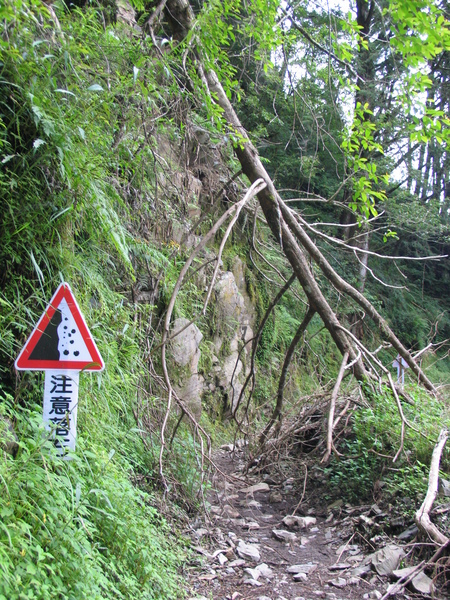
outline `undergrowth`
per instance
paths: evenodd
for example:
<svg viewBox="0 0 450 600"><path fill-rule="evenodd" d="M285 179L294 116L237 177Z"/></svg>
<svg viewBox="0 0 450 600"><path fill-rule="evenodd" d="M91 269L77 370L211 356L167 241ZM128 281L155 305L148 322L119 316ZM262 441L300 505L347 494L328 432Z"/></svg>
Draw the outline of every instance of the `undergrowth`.
<svg viewBox="0 0 450 600"><path fill-rule="evenodd" d="M334 457L330 465L325 470L332 491L352 501L378 500L384 497L400 501L409 498L416 502L422 499L427 488L429 466L432 452L441 428L450 426L450 412L442 401L426 393L418 387L412 385L408 387L409 402L402 402L404 414L411 426L405 428L403 449L396 461L392 462L401 444L401 422L396 404L391 392L387 389L377 393L370 392L371 405L357 409L351 420L351 430L340 442L337 447L342 456ZM450 454L447 449L442 456L441 467L444 472L448 472L450 467Z"/></svg>
<svg viewBox="0 0 450 600"><path fill-rule="evenodd" d="M151 306L133 304L130 289L148 285L163 268L167 287L175 280L184 260L175 257L171 246L152 239L151 222L165 223L169 202L158 201L156 135L171 135L173 115L161 116L170 95L170 77L166 71L166 96L156 82L163 68L142 42L105 24L102 11L92 8L67 10L63 4L53 4L51 14L43 3L9 0L0 6L2 56L0 66L0 239L0 422L3 430L13 426L19 441L14 456L0 448L0 599L181 598L183 593L178 571L186 553L183 540L160 514L159 431L164 402L148 378L148 338L151 333ZM35 373L14 374L13 362L60 281L69 281L106 364L105 373L80 375L77 449L69 461L57 456L42 423L43 374ZM182 441L173 446L165 468L167 480L177 484L172 499L179 499L183 511L198 505L199 480L191 433L186 430Z"/></svg>

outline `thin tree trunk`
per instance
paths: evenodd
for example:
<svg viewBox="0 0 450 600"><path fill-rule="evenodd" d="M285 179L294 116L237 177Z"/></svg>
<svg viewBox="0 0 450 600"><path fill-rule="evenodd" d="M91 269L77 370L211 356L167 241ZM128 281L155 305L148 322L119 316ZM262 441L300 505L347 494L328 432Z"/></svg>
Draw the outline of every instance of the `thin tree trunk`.
<svg viewBox="0 0 450 600"><path fill-rule="evenodd" d="M283 403L284 389L286 381L287 372L296 348L301 338L315 313L315 309L309 308L293 339L286 353L280 377L278 388L276 405L273 412L270 420L260 437L260 445L263 446L267 438L269 432L278 417L280 419Z"/></svg>
<svg viewBox="0 0 450 600"><path fill-rule="evenodd" d="M267 187L258 194L258 199L268 224L274 236L279 242L308 299L310 305L320 316L342 354L348 351L352 360L356 359L356 353L351 342L345 333L340 327L340 322L319 287L310 269L307 258L297 242L294 236L282 217L280 207L280 199L276 190L245 130L238 118L220 83L214 71L208 71L205 75L211 94L215 96L224 113L225 117L232 129L242 136L243 140L235 146L235 152L241 164L243 172L251 182L261 178L267 183ZM354 364L354 373L358 380L363 380L368 375L361 359Z"/></svg>

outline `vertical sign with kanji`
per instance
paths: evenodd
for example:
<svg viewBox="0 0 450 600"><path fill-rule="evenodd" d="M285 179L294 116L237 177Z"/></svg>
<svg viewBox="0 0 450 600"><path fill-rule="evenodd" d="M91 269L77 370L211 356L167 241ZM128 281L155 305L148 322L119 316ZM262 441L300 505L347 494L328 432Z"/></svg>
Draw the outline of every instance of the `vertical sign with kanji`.
<svg viewBox="0 0 450 600"><path fill-rule="evenodd" d="M45 375L43 413L43 419L48 428L54 432L55 446L61 449L68 448L75 451L76 430L78 399L79 375L79 371L46 371Z"/></svg>
<svg viewBox="0 0 450 600"><path fill-rule="evenodd" d="M66 448L75 450L79 379L79 371L101 371L105 368L103 361L68 283L62 283L56 291L40 320L34 329L17 359L15 365L17 370L45 370L43 419L48 429L53 432L56 447L63 453Z"/></svg>

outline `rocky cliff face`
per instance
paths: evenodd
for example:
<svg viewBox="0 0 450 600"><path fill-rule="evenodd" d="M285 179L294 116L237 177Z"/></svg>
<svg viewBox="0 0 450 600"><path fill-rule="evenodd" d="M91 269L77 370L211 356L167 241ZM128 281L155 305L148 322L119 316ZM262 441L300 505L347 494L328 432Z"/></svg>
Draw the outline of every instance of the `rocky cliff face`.
<svg viewBox="0 0 450 600"><path fill-rule="evenodd" d="M213 393L221 403L223 410L233 412L237 405L244 382L249 373L249 367L255 315L253 306L247 292L244 273L246 266L238 256L233 259L232 271L220 271L214 290L214 309L217 327L216 332L209 341L212 345L212 370L200 375L198 369L204 336L198 327L185 318L179 318L174 321L172 328L172 335L178 331L182 332L171 341L172 360L178 368L179 377L176 386L176 391L186 403L192 413L199 419L202 409L202 399L206 392Z"/></svg>

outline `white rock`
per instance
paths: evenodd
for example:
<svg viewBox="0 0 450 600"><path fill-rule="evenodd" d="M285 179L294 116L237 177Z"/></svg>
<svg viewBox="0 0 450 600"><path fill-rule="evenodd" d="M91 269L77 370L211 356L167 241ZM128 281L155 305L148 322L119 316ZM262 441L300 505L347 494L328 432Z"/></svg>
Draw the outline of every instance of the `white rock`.
<svg viewBox="0 0 450 600"><path fill-rule="evenodd" d="M329 580L328 583L329 583L335 587L342 588L346 586L347 582L345 578L340 577Z"/></svg>
<svg viewBox="0 0 450 600"><path fill-rule="evenodd" d="M245 560L250 560L254 562L259 562L261 557L260 558L260 553L258 549L255 545L250 544L246 544L242 542L240 542L236 549L237 552L240 557Z"/></svg>
<svg viewBox="0 0 450 600"><path fill-rule="evenodd" d="M302 572L303 573L297 573L293 575L293 579L296 581L306 581L307 579L307 574Z"/></svg>
<svg viewBox="0 0 450 600"><path fill-rule="evenodd" d="M273 529L272 532L273 535L277 540L282 541L288 543L297 541L297 537L294 533L283 530Z"/></svg>
<svg viewBox="0 0 450 600"><path fill-rule="evenodd" d="M290 566L286 569L288 573L296 574L303 573L308 574L315 570L317 568L317 564L315 563L304 563L306 564L302 564L292 565Z"/></svg>
<svg viewBox="0 0 450 600"><path fill-rule="evenodd" d="M258 492L269 492L270 488L268 484L263 482L256 484L246 488L239 490L243 493L248 493L252 494Z"/></svg>
<svg viewBox="0 0 450 600"><path fill-rule="evenodd" d="M264 578L269 579L274 576L274 571L266 564L264 563L260 563L262 564L257 565L256 570L260 571L261 576L266 577Z"/></svg>
<svg viewBox="0 0 450 600"><path fill-rule="evenodd" d="M263 585L263 584L256 580L251 578L247 579L245 579L243 583L249 585L256 587L259 587Z"/></svg>
<svg viewBox="0 0 450 600"><path fill-rule="evenodd" d="M244 572L248 574L252 579L257 580L258 580L261 574L259 570L257 568L251 569L253 568L244 568Z"/></svg>
<svg viewBox="0 0 450 600"><path fill-rule="evenodd" d="M218 561L221 564L219 565L224 565L227 561L228 563L228 559L223 553L219 553L217 557Z"/></svg>
<svg viewBox="0 0 450 600"><path fill-rule="evenodd" d="M382 598L382 594L377 590L374 590L370 592L365 594L364 594L363 598L365 599L363 600L368 600L372 599L379 600Z"/></svg>
<svg viewBox="0 0 450 600"><path fill-rule="evenodd" d="M260 525L256 522L249 522L243 527L245 528L249 530L249 531L256 530L260 529Z"/></svg>
<svg viewBox="0 0 450 600"><path fill-rule="evenodd" d="M221 446L220 447L221 450L226 450L224 451L232 452L234 449L234 445L230 443L229 444L225 444Z"/></svg>
<svg viewBox="0 0 450 600"><path fill-rule="evenodd" d="M245 564L245 560L241 559L237 559L231 562L230 561L229 567L240 567L244 565Z"/></svg>
<svg viewBox="0 0 450 600"><path fill-rule="evenodd" d="M292 529L293 528L304 529L316 524L317 520L313 517L308 517L292 516L288 515L283 518L283 524L287 527Z"/></svg>

